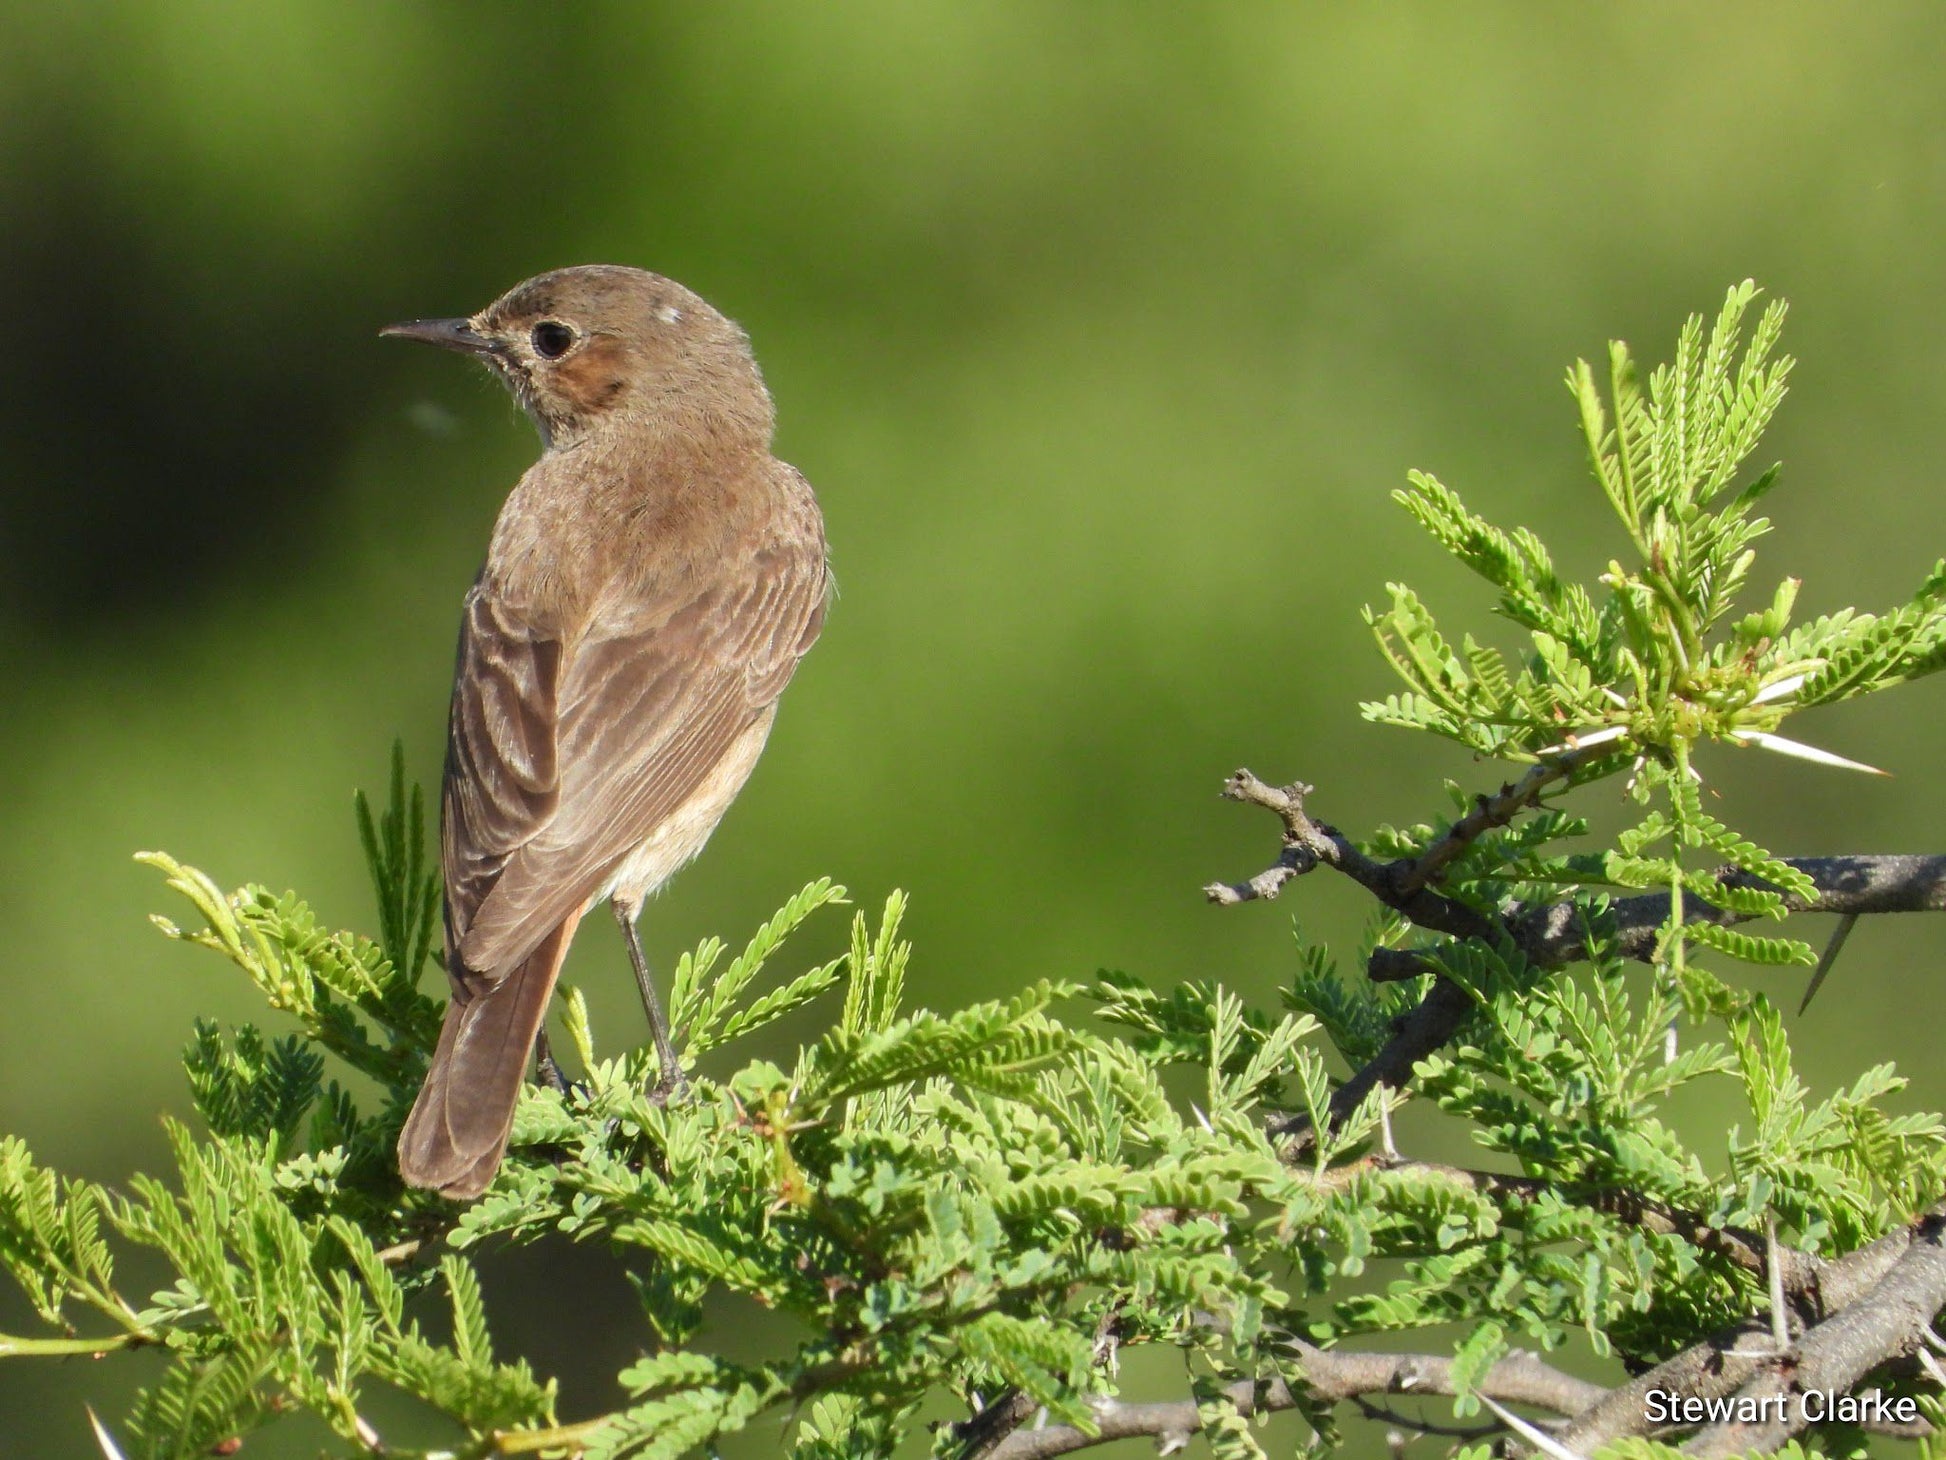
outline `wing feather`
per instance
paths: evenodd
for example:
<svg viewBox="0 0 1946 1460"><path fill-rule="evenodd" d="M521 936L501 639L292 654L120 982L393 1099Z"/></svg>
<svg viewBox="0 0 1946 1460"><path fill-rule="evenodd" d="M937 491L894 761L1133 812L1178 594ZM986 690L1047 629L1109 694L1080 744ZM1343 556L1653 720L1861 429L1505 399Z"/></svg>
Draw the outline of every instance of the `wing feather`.
<svg viewBox="0 0 1946 1460"><path fill-rule="evenodd" d="M750 555L743 571L713 574L703 590L596 611L594 632L570 644L534 632L483 582L469 595L456 680L442 818L447 886L449 966L461 991L492 983L519 965L554 928L600 893L623 860L693 797L730 750L773 705L821 627L828 580L820 537L805 541L778 538Z"/></svg>

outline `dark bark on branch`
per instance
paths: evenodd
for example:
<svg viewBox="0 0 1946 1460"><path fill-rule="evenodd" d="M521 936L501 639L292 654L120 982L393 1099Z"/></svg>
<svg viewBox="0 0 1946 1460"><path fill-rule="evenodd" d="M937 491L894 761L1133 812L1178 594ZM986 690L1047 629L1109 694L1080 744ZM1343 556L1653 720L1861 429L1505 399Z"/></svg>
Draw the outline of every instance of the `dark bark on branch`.
<svg viewBox="0 0 1946 1460"><path fill-rule="evenodd" d="M953 1438L962 1445L958 1460L987 1460L1003 1447L1020 1426L1033 1416L1038 1406L1035 1400L1019 1390L1010 1390L970 1418L952 1426Z"/></svg>
<svg viewBox="0 0 1946 1460"><path fill-rule="evenodd" d="M1756 1318L1714 1336L1616 1389L1562 1373L1528 1352L1514 1353L1490 1370L1477 1389L1493 1399L1573 1417L1555 1436L1568 1450L1584 1455L1614 1440L1651 1431L1647 1394L1656 1389L1707 1399L1743 1394L1755 1398L1815 1389L1846 1393L1871 1371L1920 1348L1923 1329L1946 1302L1946 1204L1846 1257L1827 1261L1806 1255L1791 1292L1813 1316L1813 1324L1789 1353L1776 1352L1767 1318ZM1144 1437L1174 1449L1201 1427L1196 1405L1190 1400L1135 1404L1110 1399L1096 1403L1096 1435L1065 1424L1017 1430L1029 1407L998 1405L1011 1432L976 1452L990 1460L1044 1460L1120 1439ZM1379 1395L1453 1395L1450 1358L1324 1350L1299 1346L1307 1401L1325 1405ZM1699 1432L1687 1447L1693 1453L1719 1457L1775 1447L1803 1428L1800 1407L1790 1403L1783 1426L1718 1428ZM1298 1398L1284 1382L1232 1385L1229 1396L1245 1416L1296 1408ZM1477 1186L1520 1180L1431 1165L1425 1169ZM959 1426L970 1441L986 1414ZM1884 1433L1923 1434L1925 1428L1892 1426Z"/></svg>
<svg viewBox="0 0 1946 1460"><path fill-rule="evenodd" d="M1300 782L1281 788L1270 786L1243 768L1226 781L1224 797L1270 809L1284 824L1282 853L1275 867L1244 884L1212 884L1204 889L1209 900L1224 905L1277 895L1284 883L1321 865L1331 865L1417 925L1457 937L1504 938L1506 927L1435 892L1427 885L1473 841L1491 829L1508 824L1557 782L1568 781L1600 759L1593 750L1576 750L1532 767L1518 783L1505 784L1495 795L1478 797L1474 809L1416 857L1381 863L1369 857L1334 828L1309 818L1303 803L1312 788ZM1344 1120L1376 1086L1403 1087L1417 1062L1447 1043L1472 1007L1470 997L1448 981L1436 983L1415 1011L1401 1019L1384 1049L1334 1093L1330 1109L1333 1122ZM1298 1116L1272 1122L1271 1135L1291 1142L1293 1156L1308 1144L1308 1123Z"/></svg>
<svg viewBox="0 0 1946 1460"><path fill-rule="evenodd" d="M1448 1043L1473 1007L1472 997L1457 985L1442 978L1431 987L1417 1008L1397 1022L1392 1037L1377 1055L1342 1084L1332 1095L1329 1117L1334 1125L1346 1120L1372 1090L1381 1084L1402 1089L1409 1081L1416 1064ZM1289 1154L1294 1157L1310 1144L1309 1122L1302 1115L1294 1114L1275 1116L1267 1123L1271 1136L1291 1143Z"/></svg>
<svg viewBox="0 0 1946 1460"><path fill-rule="evenodd" d="M1781 859L1810 877L1817 890L1813 898L1784 897L1790 911L1854 915L1946 911L1946 855L1866 854ZM1564 902L1520 911L1508 920L1513 944L1535 965L1555 969L1585 957L1586 943L1574 903ZM1616 950L1624 957L1644 962L1652 960L1658 931L1669 917L1668 894L1653 893L1617 900L1611 906ZM1399 981L1430 970L1422 957L1411 950L1376 949L1367 970L1375 981ZM1752 919L1713 906L1692 895L1685 898L1686 922L1732 926ZM1727 866L1714 873L1718 880L1733 887L1775 890L1768 882Z"/></svg>
<svg viewBox="0 0 1946 1460"><path fill-rule="evenodd" d="M1207 885L1208 900L1223 905L1276 896L1286 882L1325 864L1337 869L1420 928L1457 937L1483 937L1503 932L1519 952L1537 966L1556 968L1579 960L1587 951L1578 906L1571 901L1515 909L1497 921L1427 890L1439 873L1485 832L1510 823L1556 781L1570 777L1582 764L1563 756L1486 798L1416 858L1380 862L1367 856L1336 829L1308 817L1303 801L1313 788L1298 782L1283 788L1269 786L1246 769L1226 781L1224 797L1269 809L1284 822L1283 852L1276 866L1243 883ZM1946 855L1859 854L1782 859L1808 876L1818 890L1811 898L1785 897L1789 910L1857 915L1946 910ZM1670 908L1667 893L1650 893L1615 901L1611 908L1618 949L1624 957L1647 960ZM1431 970L1413 950L1380 949L1371 957L1370 976L1396 982ZM1691 896L1685 899L1688 921L1729 926L1752 920ZM1716 878L1732 887L1778 889L1738 869L1722 868Z"/></svg>

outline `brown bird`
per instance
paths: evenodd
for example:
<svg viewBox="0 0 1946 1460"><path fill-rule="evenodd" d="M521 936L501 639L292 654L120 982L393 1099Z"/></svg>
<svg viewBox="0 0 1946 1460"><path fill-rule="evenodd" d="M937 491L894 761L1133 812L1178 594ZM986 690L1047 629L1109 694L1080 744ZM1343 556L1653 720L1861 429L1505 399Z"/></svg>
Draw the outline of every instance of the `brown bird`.
<svg viewBox="0 0 1946 1460"><path fill-rule="evenodd" d="M583 915L607 897L621 926L658 1048L663 1098L684 1088L683 1077L634 924L644 900L698 852L752 771L773 722L778 698L821 629L829 582L822 517L807 481L770 453L775 412L743 331L679 283L633 268L588 265L526 280L473 318L413 321L382 332L475 355L501 376L537 426L545 449L507 498L462 616L442 797L446 967L453 991L432 1065L398 1142L405 1182L463 1200L483 1192L502 1160L520 1087L568 946Z"/></svg>

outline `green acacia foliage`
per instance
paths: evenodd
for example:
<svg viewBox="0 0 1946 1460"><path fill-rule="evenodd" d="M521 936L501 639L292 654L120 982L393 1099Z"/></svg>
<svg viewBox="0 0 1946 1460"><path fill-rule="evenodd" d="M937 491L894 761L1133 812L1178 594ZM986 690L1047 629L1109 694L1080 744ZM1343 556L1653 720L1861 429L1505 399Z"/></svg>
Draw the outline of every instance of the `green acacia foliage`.
<svg viewBox="0 0 1946 1460"><path fill-rule="evenodd" d="M1810 895L1809 879L1704 810L1692 753L1705 741L1757 747L1841 768L1867 769L1776 733L1792 712L1895 686L1946 665L1946 559L1937 564L1908 602L1880 616L1848 610L1792 627L1797 580L1780 581L1763 609L1731 618L1770 522L1753 510L1779 480L1775 465L1738 487L1739 474L1783 396L1792 360L1774 354L1786 309L1771 303L1744 342L1742 326L1758 291L1748 282L1732 290L1710 330L1693 315L1681 333L1674 362L1655 369L1645 390L1626 345L1611 345L1607 404L1586 361L1569 373L1593 474L1634 549L1632 564L1612 560L1595 593L1557 576L1544 543L1525 527L1507 533L1473 514L1449 488L1420 472L1397 498L1449 552L1498 590L1497 612L1527 631L1528 645L1517 661L1466 633L1455 651L1411 588L1393 583L1389 608L1367 614L1384 654L1409 688L1363 709L1368 719L1435 733L1504 760L1560 764L1565 780L1578 785L1627 771L1627 789L1645 812L1603 853L1549 854L1549 844L1586 833L1581 821L1548 813L1473 844L1460 864L1459 890L1474 899L1586 892L1599 887L1668 889L1672 903L1659 960L1693 1010L1732 1016L1742 999L1690 957L1691 947L1752 964L1815 963L1815 954L1801 941L1682 921L1689 897L1744 916L1783 919L1790 898ZM1381 838L1388 851L1408 854L1445 830L1423 827ZM1726 884L1719 870L1745 872L1768 886Z"/></svg>
<svg viewBox="0 0 1946 1460"><path fill-rule="evenodd" d="M1821 1254L1854 1249L1946 1192L1946 1125L1885 1107L1902 1083L1886 1066L1821 1099L1798 1078L1777 1012L1727 968L1809 961L1803 944L1684 920L1689 898L1753 918L1781 918L1806 879L1703 809L1690 753L1703 740L1802 751L1775 729L1795 709L1884 688L1938 668L1946 648L1946 569L1888 615L1838 614L1792 629L1790 582L1759 612L1732 618L1775 471L1738 482L1784 384L1775 305L1742 344L1747 285L1707 330L1695 319L1645 389L1618 345L1605 402L1585 364L1571 375L1594 469L1632 549L1590 589L1560 580L1536 534L1491 527L1430 476L1400 498L1441 543L1491 583L1527 642L1511 654L1466 634L1456 649L1407 587L1371 620L1406 689L1366 713L1552 771L1559 791L1622 775L1641 812L1611 848L1565 850L1587 827L1565 809L1534 804L1459 838L1454 820L1375 834L1369 856L1437 859L1436 888L1498 932L1430 939L1388 913L1371 943L1412 944L1435 972L1386 987L1339 975L1325 949L1305 947L1283 1011L1256 1010L1214 982L1159 991L1122 974L1051 983L946 1014L909 1007L898 895L823 962L796 958L797 944L833 938L843 888L819 880L792 899L736 955L710 940L676 968L671 1007L685 1057L714 1056L814 1000L832 1027L785 1066L755 1057L668 1107L648 1100L653 1051L602 1049L577 991L563 991L562 1018L580 1080L522 1095L508 1159L485 1198L463 1209L399 1187L391 1149L439 1026L436 879L422 852L424 811L395 758L387 809L358 808L379 905L378 940L325 930L301 900L250 886L233 893L163 855L145 855L195 915L162 931L216 952L248 976L277 1015L277 1033L196 1023L184 1057L196 1120L168 1126L176 1171L112 1189L49 1172L15 1139L0 1140L0 1256L48 1328L46 1336L0 1338L0 1356L163 1349L167 1369L108 1430L130 1456L197 1456L296 1407L320 1416L354 1454L377 1448L365 1400L389 1386L447 1416L445 1440L385 1455L574 1454L673 1458L770 1416L800 1458L887 1455L946 1394L965 1416L1005 1396L1088 1431L1130 1345L1175 1349L1206 1440L1224 1458L1261 1454L1262 1431L1236 1407L1236 1383L1287 1381L1317 1437L1334 1435L1328 1406L1306 1402L1304 1353L1386 1334L1453 1355L1458 1411L1477 1413L1472 1387L1517 1342L1549 1349L1581 1334L1597 1353L1652 1363L1762 1306L1762 1277L1708 1232L1764 1229ZM494 1346L472 1262L487 1247L545 1240L604 1244L631 1256L643 1356L620 1372L608 1413L559 1416L554 1385ZM1386 1092L1333 1120L1331 1059L1362 1066L1437 976L1470 992L1474 1012L1414 1084L1516 1181L1372 1156ZM706 1298L730 1293L790 1316L769 1359L727 1359L699 1339ZM1587 938L1579 971L1538 968L1504 929L1515 904L1572 901ZM1647 967L1617 951L1606 911L1614 888L1666 891L1670 910ZM1674 1093L1703 1081L1730 1092L1748 1112L1726 1133L1693 1140L1665 1112ZM145 1298L121 1285L116 1252L144 1248L175 1276ZM943 1423L932 1444L952 1455L970 1431Z"/></svg>

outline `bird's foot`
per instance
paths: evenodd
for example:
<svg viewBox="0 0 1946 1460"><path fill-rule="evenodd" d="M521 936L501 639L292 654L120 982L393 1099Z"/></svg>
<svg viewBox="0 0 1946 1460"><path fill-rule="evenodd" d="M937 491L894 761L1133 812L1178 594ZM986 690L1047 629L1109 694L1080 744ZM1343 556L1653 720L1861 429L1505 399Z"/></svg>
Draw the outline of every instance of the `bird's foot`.
<svg viewBox="0 0 1946 1460"><path fill-rule="evenodd" d="M543 1085L555 1091L565 1102L577 1093L586 1096L589 1087L582 1082L572 1081L567 1078L553 1055L550 1042L544 1031L537 1035L535 1048L537 1077Z"/></svg>
<svg viewBox="0 0 1946 1460"><path fill-rule="evenodd" d="M691 1093L690 1084L679 1068L665 1068L657 1082L645 1092L648 1103L659 1108L687 1100Z"/></svg>
<svg viewBox="0 0 1946 1460"><path fill-rule="evenodd" d="M549 1052L541 1056L537 1063L537 1074L542 1084L553 1090L565 1100L569 1097L574 1087Z"/></svg>

